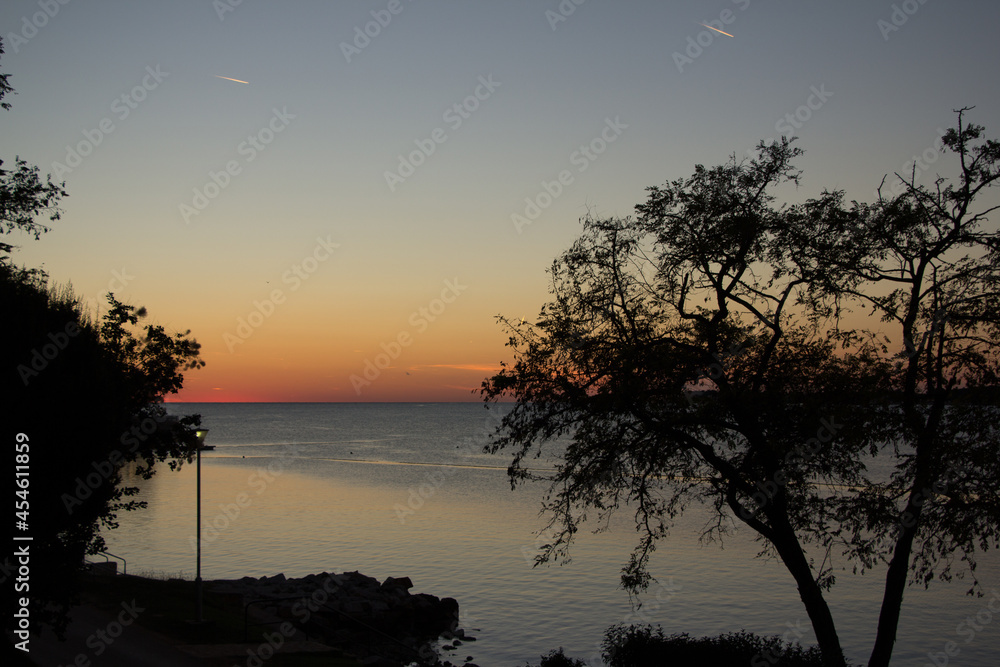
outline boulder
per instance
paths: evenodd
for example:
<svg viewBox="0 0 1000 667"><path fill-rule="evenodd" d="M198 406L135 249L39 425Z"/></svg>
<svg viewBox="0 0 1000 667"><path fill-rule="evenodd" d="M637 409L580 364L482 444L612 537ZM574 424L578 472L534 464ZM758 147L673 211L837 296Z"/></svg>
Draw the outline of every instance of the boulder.
<svg viewBox="0 0 1000 667"><path fill-rule="evenodd" d="M401 578L388 577L381 585L382 588L388 590L398 590L409 591L413 586L412 580L408 577L399 577Z"/></svg>
<svg viewBox="0 0 1000 667"><path fill-rule="evenodd" d="M340 574L320 573L298 578L288 578L282 573L269 577L207 582L212 592L243 604L257 601L253 608L274 621L290 621L313 637L360 657L369 656L374 666L406 664L433 654L432 643L441 635L473 641L458 626L459 605L453 598L440 598L426 593L410 594L413 583L409 577L389 577L383 582L355 571Z"/></svg>

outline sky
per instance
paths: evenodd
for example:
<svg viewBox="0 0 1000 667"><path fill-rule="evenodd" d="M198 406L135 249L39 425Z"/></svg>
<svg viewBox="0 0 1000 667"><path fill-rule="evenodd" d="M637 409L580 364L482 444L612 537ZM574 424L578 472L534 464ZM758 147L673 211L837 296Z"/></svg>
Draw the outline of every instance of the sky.
<svg viewBox="0 0 1000 667"><path fill-rule="evenodd" d="M648 188L744 154L761 140L795 135L801 149L802 185L780 191L783 201L798 203L827 189L845 189L848 200L871 201L883 175L906 170L917 155L919 183L954 174L954 157L937 151L940 130L955 125L955 108L976 106L966 117L995 135L1000 123L998 4L983 0L819 1L383 0L345 2L238 0L7 0L0 6L1 66L17 93L1 116L3 160L19 156L67 184L62 217L40 241L14 236L16 263L44 267L55 283L68 283L96 308L109 289L121 300L148 308L151 322L195 336L207 366L186 376L180 401L474 401L481 382L511 356L496 315L532 320L549 297L547 267L579 235L581 216L631 215Z"/></svg>

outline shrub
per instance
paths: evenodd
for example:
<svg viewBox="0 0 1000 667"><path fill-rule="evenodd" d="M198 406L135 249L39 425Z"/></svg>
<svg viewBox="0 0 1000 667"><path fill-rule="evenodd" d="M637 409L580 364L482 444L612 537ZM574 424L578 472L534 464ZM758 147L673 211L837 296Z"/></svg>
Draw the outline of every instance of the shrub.
<svg viewBox="0 0 1000 667"><path fill-rule="evenodd" d="M610 667L667 667L702 663L716 667L822 667L823 661L819 647L804 648L796 643L783 641L779 636L764 637L743 631L711 637L691 637L685 633L666 636L659 626L640 626L619 624L608 629L602 642L604 659Z"/></svg>
<svg viewBox="0 0 1000 667"><path fill-rule="evenodd" d="M545 655L541 656L541 661L539 667L586 667L586 663L580 660L570 658L565 655L563 647L558 648ZM526 663L526 667L532 667L530 663Z"/></svg>

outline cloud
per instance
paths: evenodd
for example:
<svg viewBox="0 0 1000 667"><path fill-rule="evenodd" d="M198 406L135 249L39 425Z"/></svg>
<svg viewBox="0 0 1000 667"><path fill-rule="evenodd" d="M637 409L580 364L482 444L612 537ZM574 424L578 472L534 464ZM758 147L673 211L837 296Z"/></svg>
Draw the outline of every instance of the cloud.
<svg viewBox="0 0 1000 667"><path fill-rule="evenodd" d="M427 370L431 371L444 369L445 370L453 370L482 372L493 373L497 372L502 368L498 365L474 364L429 364L425 365L417 365L409 367L409 371L416 371Z"/></svg>

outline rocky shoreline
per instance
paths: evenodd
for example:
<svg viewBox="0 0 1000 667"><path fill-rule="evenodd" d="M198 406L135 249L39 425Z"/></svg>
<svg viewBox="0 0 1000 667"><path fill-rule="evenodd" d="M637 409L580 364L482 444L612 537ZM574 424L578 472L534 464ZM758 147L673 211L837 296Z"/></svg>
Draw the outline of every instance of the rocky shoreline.
<svg viewBox="0 0 1000 667"><path fill-rule="evenodd" d="M476 638L467 635L459 626L459 604L451 597L440 598L425 593L411 594L412 582L408 577L390 577L382 582L355 571L338 574L327 573L313 574L297 579L280 574L269 577L209 581L204 586L216 596L227 597L247 609L248 624L273 639L272 644L302 638L316 640L356 657L364 664L379 667L395 667L401 665L453 665L439 658L437 647L442 639L448 642L444 649L451 650ZM470 655L462 664L466 667L475 667Z"/></svg>

